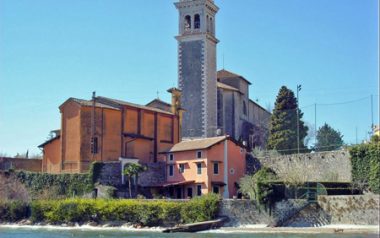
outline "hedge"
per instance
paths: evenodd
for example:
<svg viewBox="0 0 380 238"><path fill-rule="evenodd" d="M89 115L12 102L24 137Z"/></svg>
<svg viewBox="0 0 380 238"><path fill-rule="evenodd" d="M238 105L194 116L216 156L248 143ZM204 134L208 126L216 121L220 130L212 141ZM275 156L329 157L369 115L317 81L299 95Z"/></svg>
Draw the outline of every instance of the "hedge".
<svg viewBox="0 0 380 238"><path fill-rule="evenodd" d="M75 174L57 174L39 173L23 171L10 171L10 173L14 173L18 180L24 184L27 189L31 192L32 198L34 194L35 195L39 195L44 189L50 190L55 189L54 193L57 193L57 195L62 195L65 197L70 197L74 195L82 195L90 192L94 189L94 185L97 180L103 164L98 162L94 162L90 168L89 173Z"/></svg>
<svg viewBox="0 0 380 238"><path fill-rule="evenodd" d="M56 188L57 195L63 195L67 196L78 195L82 195L89 192L93 190L93 186L92 179L89 174L55 174L41 173L37 173L22 171L14 171L15 175L19 181L23 183L26 187L33 195L41 193L45 189L49 189Z"/></svg>
<svg viewBox="0 0 380 238"><path fill-rule="evenodd" d="M373 193L380 194L380 170L379 166L380 160L380 142L372 142L372 143L356 145L351 148L350 151L352 167L352 178L354 183L360 185L364 188L369 188Z"/></svg>
<svg viewBox="0 0 380 238"><path fill-rule="evenodd" d="M219 195L211 194L185 201L155 200L122 199L118 200L92 199L83 199L45 200L37 200L33 201L28 205L16 206L14 202L0 203L0 212L1 214L0 221L9 221L13 222L25 218L29 218L34 222L46 222L54 224L73 222L83 223L93 221L101 223L111 221L119 221L128 222L145 226L156 226L168 224L188 223L205 221L215 218L218 212L219 202ZM16 209L8 209L13 206ZM15 207L19 207L18 211Z"/></svg>

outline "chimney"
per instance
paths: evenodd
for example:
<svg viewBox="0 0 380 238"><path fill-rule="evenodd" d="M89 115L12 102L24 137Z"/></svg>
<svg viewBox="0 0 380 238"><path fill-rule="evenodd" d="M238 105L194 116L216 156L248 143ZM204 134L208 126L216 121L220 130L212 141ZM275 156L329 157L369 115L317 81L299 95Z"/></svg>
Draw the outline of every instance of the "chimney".
<svg viewBox="0 0 380 238"><path fill-rule="evenodd" d="M182 93L180 89L173 87L169 89L168 88L167 92L171 93L172 97L171 104L171 112L178 117L178 123L179 129L178 127L179 133L179 141L181 141L182 120L184 110L181 106L181 95Z"/></svg>

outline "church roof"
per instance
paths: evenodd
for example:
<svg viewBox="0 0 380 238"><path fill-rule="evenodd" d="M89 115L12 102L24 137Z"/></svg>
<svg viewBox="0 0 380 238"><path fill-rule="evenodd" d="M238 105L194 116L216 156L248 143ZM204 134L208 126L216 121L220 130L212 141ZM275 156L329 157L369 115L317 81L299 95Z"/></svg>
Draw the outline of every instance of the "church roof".
<svg viewBox="0 0 380 238"><path fill-rule="evenodd" d="M80 105L81 106L93 106L92 100L87 100L76 98L70 97L72 98L67 99L61 106L65 104L66 102L71 101L72 101ZM120 110L118 108L110 105L105 104L100 102L96 102L94 107L105 108Z"/></svg>
<svg viewBox="0 0 380 238"><path fill-rule="evenodd" d="M194 139L184 140L176 144L167 151L168 153L172 152L176 152L194 150L206 149L227 139L229 139L229 136L219 136L217 137L204 138L198 139Z"/></svg>
<svg viewBox="0 0 380 238"><path fill-rule="evenodd" d="M39 144L38 148L41 148L46 147L44 146L54 141L55 140L60 138L60 135L57 135L49 139L40 145Z"/></svg>
<svg viewBox="0 0 380 238"><path fill-rule="evenodd" d="M98 96L97 99L101 101L99 102L110 104L117 104L114 106L128 106L142 109L147 110L153 111L161 113L168 114L172 115L172 113L167 111L152 107L136 104L115 99L108 98L106 97Z"/></svg>
<svg viewBox="0 0 380 238"><path fill-rule="evenodd" d="M168 103L163 101L158 98L154 99L145 105L145 106L150 107L156 108L170 112L171 112L171 104Z"/></svg>
<svg viewBox="0 0 380 238"><path fill-rule="evenodd" d="M239 89L236 88L226 84L219 82L217 82L217 87L220 88L232 91L240 92Z"/></svg>
<svg viewBox="0 0 380 238"><path fill-rule="evenodd" d="M217 71L217 76L218 80L220 78L239 78L245 81L250 85L251 85L251 82L246 79L242 76L232 72L228 71L224 69Z"/></svg>

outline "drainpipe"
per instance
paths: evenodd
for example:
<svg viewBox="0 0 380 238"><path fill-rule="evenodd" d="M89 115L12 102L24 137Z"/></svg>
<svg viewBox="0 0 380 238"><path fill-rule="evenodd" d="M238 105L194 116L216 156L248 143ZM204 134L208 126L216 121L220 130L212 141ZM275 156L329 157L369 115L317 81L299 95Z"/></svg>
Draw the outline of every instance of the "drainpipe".
<svg viewBox="0 0 380 238"><path fill-rule="evenodd" d="M228 146L227 137L224 142L224 178L225 188L223 194L223 198L229 198L228 180Z"/></svg>

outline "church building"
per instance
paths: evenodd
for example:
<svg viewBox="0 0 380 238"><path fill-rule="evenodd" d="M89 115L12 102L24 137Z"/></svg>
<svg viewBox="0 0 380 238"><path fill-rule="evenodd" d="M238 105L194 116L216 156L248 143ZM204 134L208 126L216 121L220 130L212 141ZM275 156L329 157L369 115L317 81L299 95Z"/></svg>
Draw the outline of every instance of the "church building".
<svg viewBox="0 0 380 238"><path fill-rule="evenodd" d="M219 9L212 0L179 0L175 5L179 12L179 33L176 37L178 44L178 86L182 93L182 108L184 109L183 118L182 135L184 139L213 137L225 134L246 145L251 148L256 146L265 147L269 124L270 113L249 98L249 87L251 83L242 76L225 70L217 71L217 42L215 25L216 15Z"/></svg>

